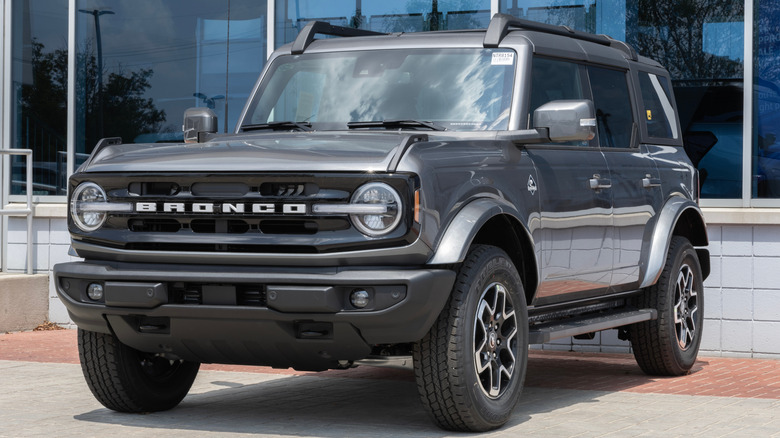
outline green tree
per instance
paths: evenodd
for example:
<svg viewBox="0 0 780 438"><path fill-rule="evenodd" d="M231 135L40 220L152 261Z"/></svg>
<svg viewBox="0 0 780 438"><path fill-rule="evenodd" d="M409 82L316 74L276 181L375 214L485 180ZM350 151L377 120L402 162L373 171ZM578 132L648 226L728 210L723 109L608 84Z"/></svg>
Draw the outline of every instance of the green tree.
<svg viewBox="0 0 780 438"><path fill-rule="evenodd" d="M140 69L136 71L125 71L121 68L108 74L103 83L102 89L98 89L98 74L106 74L97 70L97 61L87 46L77 58L77 123L83 126L84 149L76 147L89 153L101 136L121 137L128 142L141 134L159 131L166 120L166 112L157 108L152 98L143 97L151 85L152 69ZM22 86L19 101L23 118L33 123L37 132L45 131L64 140L67 130L67 49L62 49L46 52L42 43L33 40L31 65L33 81ZM54 161L56 152L48 150L46 144L32 145L36 150L36 161Z"/></svg>
<svg viewBox="0 0 780 438"><path fill-rule="evenodd" d="M636 41L630 41L639 52L664 64L675 80L694 80L718 78L741 78L743 74L743 63L716 54L708 53L704 50L706 25L713 23L744 22L744 3L740 0L674 0L668 1L646 0L638 0ZM714 32L707 37L723 45L731 35L725 34L719 35Z"/></svg>

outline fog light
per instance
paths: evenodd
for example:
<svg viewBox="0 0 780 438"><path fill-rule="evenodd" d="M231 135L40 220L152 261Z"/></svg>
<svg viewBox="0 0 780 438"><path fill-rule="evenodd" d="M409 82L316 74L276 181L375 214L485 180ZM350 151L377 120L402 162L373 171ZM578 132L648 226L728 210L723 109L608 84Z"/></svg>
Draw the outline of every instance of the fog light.
<svg viewBox="0 0 780 438"><path fill-rule="evenodd" d="M98 283L90 283L87 288L87 293L88 297L94 301L98 301L102 299L104 290L102 285Z"/></svg>
<svg viewBox="0 0 780 438"><path fill-rule="evenodd" d="M356 290L351 293L350 298L351 304L356 308L362 309L366 307L369 303L369 293L364 290Z"/></svg>

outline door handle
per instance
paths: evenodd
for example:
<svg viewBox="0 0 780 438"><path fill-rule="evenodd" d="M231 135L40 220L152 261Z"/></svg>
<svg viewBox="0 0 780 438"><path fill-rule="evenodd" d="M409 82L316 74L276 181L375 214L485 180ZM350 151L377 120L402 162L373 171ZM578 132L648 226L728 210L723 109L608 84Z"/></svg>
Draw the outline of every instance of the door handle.
<svg viewBox="0 0 780 438"><path fill-rule="evenodd" d="M659 187L661 186L661 180L658 178L652 178L648 175L646 178L642 179L642 184L644 188L648 188Z"/></svg>
<svg viewBox="0 0 780 438"><path fill-rule="evenodd" d="M607 179L603 179L598 175L594 175L593 178L589 179L589 187L594 190L607 189L611 188L611 180Z"/></svg>

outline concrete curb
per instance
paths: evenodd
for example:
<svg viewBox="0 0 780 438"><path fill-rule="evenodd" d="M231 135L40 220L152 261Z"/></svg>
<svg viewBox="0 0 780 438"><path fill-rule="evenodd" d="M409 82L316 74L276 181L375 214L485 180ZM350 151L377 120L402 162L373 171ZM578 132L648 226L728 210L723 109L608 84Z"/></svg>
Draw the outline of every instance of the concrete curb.
<svg viewBox="0 0 780 438"><path fill-rule="evenodd" d="M0 275L0 332L7 332L33 329L48 319L49 307L49 276L45 274L30 275L5 273Z"/></svg>

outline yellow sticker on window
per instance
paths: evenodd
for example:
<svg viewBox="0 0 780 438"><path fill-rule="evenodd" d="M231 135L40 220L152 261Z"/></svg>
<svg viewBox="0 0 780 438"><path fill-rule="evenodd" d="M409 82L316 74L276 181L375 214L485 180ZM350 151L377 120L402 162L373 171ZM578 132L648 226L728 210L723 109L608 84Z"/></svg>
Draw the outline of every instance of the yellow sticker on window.
<svg viewBox="0 0 780 438"><path fill-rule="evenodd" d="M648 121L652 120L652 112L651 110L647 110L646 112L647 118Z"/></svg>

